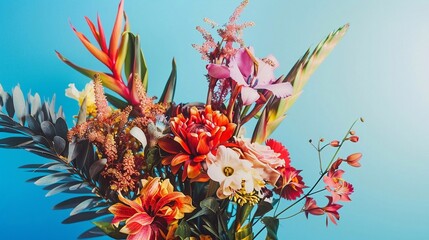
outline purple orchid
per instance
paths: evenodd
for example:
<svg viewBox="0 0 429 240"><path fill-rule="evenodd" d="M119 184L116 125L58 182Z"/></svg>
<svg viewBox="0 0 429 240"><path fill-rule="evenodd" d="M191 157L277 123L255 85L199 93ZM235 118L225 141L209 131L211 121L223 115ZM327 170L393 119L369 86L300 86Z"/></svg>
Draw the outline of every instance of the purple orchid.
<svg viewBox="0 0 429 240"><path fill-rule="evenodd" d="M215 64L210 64L207 66L208 74L212 77L219 79L230 78L236 82L241 88L241 97L244 105L250 105L258 100L261 97L257 90L267 90L272 92L276 97L285 98L292 94L292 86L289 82L283 83L275 83L276 79L274 75L274 71L278 66L278 62L274 56L270 55L268 57L261 59L254 57L253 48L240 48L235 55L231 57L228 66Z"/></svg>

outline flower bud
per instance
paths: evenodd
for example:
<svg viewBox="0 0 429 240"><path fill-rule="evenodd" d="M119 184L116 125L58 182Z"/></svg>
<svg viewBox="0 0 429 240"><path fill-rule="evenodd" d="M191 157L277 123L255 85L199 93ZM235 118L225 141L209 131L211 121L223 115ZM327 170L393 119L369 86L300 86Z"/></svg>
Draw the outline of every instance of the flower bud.
<svg viewBox="0 0 429 240"><path fill-rule="evenodd" d="M338 140L334 140L330 142L330 146L335 147L339 147L340 143Z"/></svg>
<svg viewBox="0 0 429 240"><path fill-rule="evenodd" d="M348 139L352 142L358 142L359 141L359 137L354 135L355 136L352 136Z"/></svg>
<svg viewBox="0 0 429 240"><path fill-rule="evenodd" d="M323 138L322 138L318 141L323 142L326 140Z"/></svg>
<svg viewBox="0 0 429 240"><path fill-rule="evenodd" d="M348 133L351 135L355 135L355 131L353 130L352 130Z"/></svg>
<svg viewBox="0 0 429 240"><path fill-rule="evenodd" d="M349 155L345 161L350 165L354 167L359 167L362 165L359 162L362 157L362 154L360 153L355 153L350 155Z"/></svg>

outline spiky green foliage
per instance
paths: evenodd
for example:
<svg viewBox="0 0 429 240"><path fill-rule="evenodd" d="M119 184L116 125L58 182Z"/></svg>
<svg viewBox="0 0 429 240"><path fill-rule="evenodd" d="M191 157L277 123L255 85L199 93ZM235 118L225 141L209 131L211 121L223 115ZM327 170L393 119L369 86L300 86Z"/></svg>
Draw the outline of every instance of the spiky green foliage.
<svg viewBox="0 0 429 240"><path fill-rule="evenodd" d="M93 147L88 141L74 142L69 142L67 136L68 128L61 107L55 112L55 96L49 101L41 102L38 94L33 95L29 93L26 100L19 86L15 87L12 94L3 91L0 85L0 104L1 108L0 117L0 148L6 148L23 149L35 154L55 161L42 164L25 164L22 168L41 175L28 180L48 191L45 196L50 196L60 193L74 193L80 195L66 200L56 205L53 209L71 209L70 216L62 222L67 224L99 218L109 213L107 209L109 205L106 199L98 195L99 189L98 177L99 173L104 167L105 161L96 157ZM85 238L105 235L104 231L92 229L89 234L89 230L80 236Z"/></svg>

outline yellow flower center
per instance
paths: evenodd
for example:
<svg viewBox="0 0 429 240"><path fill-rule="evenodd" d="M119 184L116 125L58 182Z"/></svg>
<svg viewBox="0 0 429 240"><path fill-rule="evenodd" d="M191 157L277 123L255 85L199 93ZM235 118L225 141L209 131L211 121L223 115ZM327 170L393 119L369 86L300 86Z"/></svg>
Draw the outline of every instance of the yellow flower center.
<svg viewBox="0 0 429 240"><path fill-rule="evenodd" d="M226 166L223 170L224 175L228 177L229 176L230 176L234 173L234 169L230 167L227 166L227 168Z"/></svg>

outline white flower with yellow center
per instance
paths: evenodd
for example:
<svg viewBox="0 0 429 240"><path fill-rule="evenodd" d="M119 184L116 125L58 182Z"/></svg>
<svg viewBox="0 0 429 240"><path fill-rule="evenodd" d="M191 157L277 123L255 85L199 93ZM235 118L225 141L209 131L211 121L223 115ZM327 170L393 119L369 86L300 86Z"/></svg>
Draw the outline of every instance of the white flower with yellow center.
<svg viewBox="0 0 429 240"><path fill-rule="evenodd" d="M78 101L79 106L81 106L84 100L86 99L86 104L87 114L95 117L96 113L95 97L94 90L94 85L92 81L88 83L87 83L85 87L82 91L80 91L76 88L74 83L69 84L68 87L65 92L65 95L70 98L74 99Z"/></svg>
<svg viewBox="0 0 429 240"><path fill-rule="evenodd" d="M219 146L216 156L210 153L208 155L208 162L207 160L208 168L207 173L212 180L218 182L220 186L217 192L217 196L221 199L226 198L234 194L237 190L244 189L248 193L252 193L256 189L260 189L260 185L256 186L255 183L261 182L262 178L258 174L254 174L255 172L250 162L239 158L239 155L235 151L224 146Z"/></svg>

